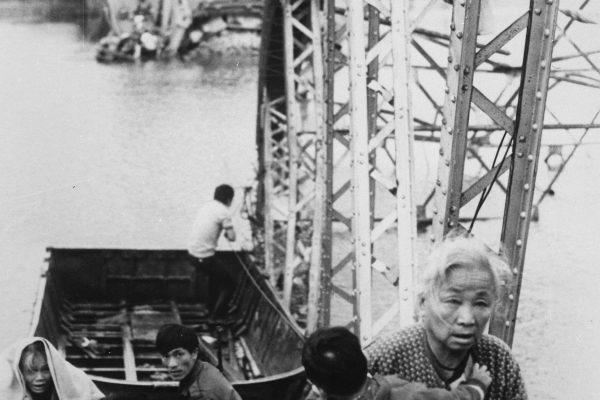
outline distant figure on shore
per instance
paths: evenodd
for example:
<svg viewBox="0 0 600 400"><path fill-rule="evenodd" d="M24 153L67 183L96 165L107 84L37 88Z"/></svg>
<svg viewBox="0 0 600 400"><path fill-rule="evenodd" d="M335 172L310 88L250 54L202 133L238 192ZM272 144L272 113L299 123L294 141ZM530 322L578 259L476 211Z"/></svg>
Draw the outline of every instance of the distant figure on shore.
<svg viewBox="0 0 600 400"><path fill-rule="evenodd" d="M98 400L104 397L89 376L66 361L51 344L45 338L31 337L17 342L4 351L0 356L0 400Z"/></svg>
<svg viewBox="0 0 600 400"><path fill-rule="evenodd" d="M192 329L181 325L173 324L162 325L157 334L155 343L158 351L163 357L163 364L167 369L169 376L175 381L179 381L179 388L183 398L193 400L241 400L241 398L230 383L217 368L210 364L199 360L198 356L199 350L198 337Z"/></svg>
<svg viewBox="0 0 600 400"><path fill-rule="evenodd" d="M498 299L503 276L508 274L506 264L473 238L455 237L444 241L429 257L422 273L419 300L422 322L374 341L366 350L369 361L369 369L372 373L393 374L412 382L421 382L432 388L452 388L469 376L469 366L476 363L487 367L492 379L486 400L527 400L527 395L519 366L512 356L509 347L498 338L483 333Z"/></svg>
<svg viewBox="0 0 600 400"><path fill-rule="evenodd" d="M303 347L302 362L308 378L318 390L318 394L314 389L308 396L308 400L319 399L331 399L348 400L352 399L369 400L483 400L491 379L485 367L481 367L475 364L468 379L452 391L441 389L430 389L421 383L411 383L394 375L386 376L376 375L372 376L367 373L367 361L363 353L357 337L344 327L320 328L309 336Z"/></svg>
<svg viewBox="0 0 600 400"><path fill-rule="evenodd" d="M216 256L216 249L219 238L222 232L228 240L235 241L236 235L231 221L230 210L234 195L234 190L230 185L222 184L215 189L213 199L202 206L198 212L194 221L188 247L188 251L195 260L197 271L209 274L209 309L212 310L211 318L222 318L227 314L229 301L235 287L235 280Z"/></svg>

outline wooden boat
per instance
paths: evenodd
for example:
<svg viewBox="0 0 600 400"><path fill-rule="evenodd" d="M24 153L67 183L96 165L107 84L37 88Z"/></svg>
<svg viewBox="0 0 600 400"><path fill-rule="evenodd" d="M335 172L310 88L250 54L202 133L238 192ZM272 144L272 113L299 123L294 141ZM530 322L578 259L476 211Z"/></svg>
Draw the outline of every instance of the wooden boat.
<svg viewBox="0 0 600 400"><path fill-rule="evenodd" d="M272 290L245 254L230 252L218 254L239 280L232 299L229 316L221 321L208 318L207 301L208 277L194 268L186 251L178 250L141 250L49 248L48 269L40 284L31 333L49 339L70 362L88 373L104 393L125 392L145 393L151 400L178 399L177 382L170 381L153 344L157 329L164 323L181 323L194 329L198 334L202 357L218 366L245 400L294 400L300 398L306 383L300 360L300 351L303 341L301 332L280 304Z"/></svg>

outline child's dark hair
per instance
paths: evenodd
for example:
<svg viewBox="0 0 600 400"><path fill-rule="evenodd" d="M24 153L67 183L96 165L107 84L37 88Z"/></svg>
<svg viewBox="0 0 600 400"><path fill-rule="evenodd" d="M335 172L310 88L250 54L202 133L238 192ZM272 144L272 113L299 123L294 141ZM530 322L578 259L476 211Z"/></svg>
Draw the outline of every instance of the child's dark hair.
<svg viewBox="0 0 600 400"><path fill-rule="evenodd" d="M234 190L231 186L226 184L218 185L215 189L214 195L214 199L224 204L228 203L233 199L234 195Z"/></svg>
<svg viewBox="0 0 600 400"><path fill-rule="evenodd" d="M366 381L367 373L367 360L362 351L358 338L347 329L343 327L320 328L309 336L304 345L302 353L302 363L310 381L330 395L352 395L359 391Z"/></svg>
<svg viewBox="0 0 600 400"><path fill-rule="evenodd" d="M189 351L190 353L198 349L199 345L198 338L195 332L191 329L182 325L174 324L168 324L162 326L159 330L156 337L155 345L160 354L164 355L177 348L183 348Z"/></svg>

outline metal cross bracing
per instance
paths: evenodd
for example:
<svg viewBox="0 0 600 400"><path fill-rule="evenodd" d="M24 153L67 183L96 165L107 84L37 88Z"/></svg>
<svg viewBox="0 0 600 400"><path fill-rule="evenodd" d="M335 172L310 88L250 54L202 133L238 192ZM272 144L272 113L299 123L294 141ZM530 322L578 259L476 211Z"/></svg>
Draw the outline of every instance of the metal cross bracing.
<svg viewBox="0 0 600 400"><path fill-rule="evenodd" d="M433 240L439 240L452 229L458 228L461 209L470 201L480 196L477 212L489 193L490 188L502 173L508 172L504 213L499 243L508 260L513 275L507 284L505 301L495 311L490 326L490 331L511 345L514 331L524 260L542 133L558 6L558 0L531 0L524 13L507 28L478 51L476 44L480 10L478 2L454 3L447 72L446 98L441 136L435 197ZM474 85L473 77L477 68L496 51L501 48L513 37L516 30L526 30L525 46L516 101L516 118L509 116ZM510 144L504 147L500 144L490 171L466 188L463 182L470 113L474 105L504 130Z"/></svg>
<svg viewBox="0 0 600 400"><path fill-rule="evenodd" d="M515 11L511 20L494 28L491 41L485 39L491 1L456 1L444 11L453 19L440 30L441 0L413 2L409 20L406 3L394 1L305 1L267 1L266 12L261 59L261 128L258 136L263 201L266 263L270 271L283 271L286 303L292 298L293 277L309 268L308 330L333 322L349 324L367 341L398 313L405 325L413 320L411 288L414 263L415 207L423 224L433 222L436 238L479 213L474 199L487 199L493 184L509 194L502 224L501 241L516 273L508 308L497 310L490 330L510 343L512 339L535 176L541 130L586 129L595 129L595 119L589 124L565 123L549 109L550 122L542 123L547 90L567 84L594 86L596 69L553 71L550 64L576 58L593 61L589 52L559 36L552 42L558 1L509 2ZM422 147L439 148L439 177L430 180L423 171L423 162L412 154L413 137ZM377 293L382 276L397 287L398 295L392 304L382 305ZM552 48L558 41L571 45L576 54L552 58ZM540 59L533 60L540 50L546 53L544 70ZM387 311L373 318L373 304ZM421 180L411 180L412 168L417 168ZM481 164L476 174L466 172L474 164ZM561 32L569 31L572 24L568 19ZM414 59L410 75L406 60ZM412 81L412 90L401 90ZM433 205L433 189L439 189ZM584 9L589 2L585 0L578 8ZM520 134L529 129L536 135ZM538 85L533 98L529 92ZM274 284L278 273L271 276Z"/></svg>
<svg viewBox="0 0 600 400"><path fill-rule="evenodd" d="M280 53L279 66L283 67L283 73L263 74L262 120L259 136L264 180L263 185L265 248L267 270L271 272L272 283L277 284L279 279L283 277L283 301L286 306L290 306L293 294L292 289L295 275L308 269L312 257L318 257L318 246L312 246L312 236L321 238L322 216L323 206L315 205L315 199L319 196L323 203L322 193L315 190L317 185L322 186L323 175L316 172L322 170L325 135L323 82L323 65L319 3L315 0L287 0L280 2L268 2L267 10L272 10L273 19L278 21L276 27L282 31L276 32L272 23L269 36L263 35L263 40L278 47ZM275 101L270 101L269 93L279 91L282 95ZM269 54L263 54L267 71ZM276 268L278 263L284 268Z"/></svg>
<svg viewBox="0 0 600 400"><path fill-rule="evenodd" d="M486 58L481 55L474 79L486 82L485 96L510 118L515 119L520 85L520 74L521 66L517 57L522 51L516 44L524 41L524 28L528 22L527 15L522 9L528 6L527 2L508 1L501 4L487 0L482 0L479 33L498 33L511 40L500 49L488 48L493 54ZM428 14L432 14L436 9L430 5L441 1L430 1L413 24L413 45L416 52L416 61L413 67L415 79L415 103L420 105L415 114L415 138L423 143L439 141L443 123L443 98L436 89L446 81L446 54L439 51L448 47L448 35L435 24L427 20ZM599 88L597 48L582 43L582 35L573 34L573 27L580 28L587 15L600 15L589 0L562 0L561 5L562 17L557 23L558 37L552 42L555 48L552 62L555 67L551 69L549 91L562 91L555 96L564 96L564 89ZM546 121L543 127L548 139L542 146L547 147L549 155L562 153L562 145L572 146L568 154L577 151L588 131L600 128L595 116L596 109L589 116L578 110L571 110L569 118L559 112L563 102L557 101L559 105L547 104ZM467 155L470 164L479 164L479 170L489 170L494 139L503 129L502 125L476 107L477 115L468 122ZM423 186L422 192L417 197L420 225L426 225L432 222L432 201L436 178L430 177L430 187ZM537 219L537 207L547 195L571 158L567 156L559 160L560 165L543 186L539 186L533 214ZM501 178L496 184L503 192L507 189ZM481 48L484 40L480 36L476 47ZM482 175L475 172L469 179L476 179ZM471 216L463 215L461 219L468 222ZM514 19L502 18L513 13ZM590 28L589 35L594 35Z"/></svg>
<svg viewBox="0 0 600 400"><path fill-rule="evenodd" d="M280 5L285 73L275 78L263 80L262 117L259 146L262 154L266 261L269 270L275 258L272 249L278 246L283 252L284 266L284 303L290 304L293 274L310 263L307 329L330 323L332 303L335 299L349 304L349 316L338 312L336 322L349 324L366 342L399 311L404 324L413 321L412 276L416 235L415 208L412 202L412 120L410 113L409 67L407 45L409 41L406 3L393 1L363 2L282 1ZM371 289L373 269L379 270L397 288L398 298L386 313L375 320L372 316ZM278 244L273 215L277 211L276 202L283 199L287 205L285 212L285 246ZM274 113L267 92L283 82L285 86L285 114L281 109ZM273 113L278 121L285 121L285 136L273 134ZM393 256L381 251L377 243L385 241L396 251ZM275 168L285 165L286 174L275 177ZM270 41L275 36L271 26ZM283 144L285 150L276 149Z"/></svg>
<svg viewBox="0 0 600 400"><path fill-rule="evenodd" d="M327 30L334 54L328 58L333 70L332 101L328 103L333 146L333 194L331 200L332 226L335 231L335 250L332 254L330 285L331 292L322 294L324 307L331 307L337 299L337 309L341 309L343 301L351 305L351 312L338 319L337 323L344 321L355 330L363 343L367 342L398 314L402 325L414 322L413 291L413 273L415 260L416 218L412 195L413 171L413 138L410 100L408 3L401 1L350 1L330 3L328 12L332 20ZM397 295L378 316L374 311L374 303L383 301L377 292L377 281L381 276L396 287Z"/></svg>

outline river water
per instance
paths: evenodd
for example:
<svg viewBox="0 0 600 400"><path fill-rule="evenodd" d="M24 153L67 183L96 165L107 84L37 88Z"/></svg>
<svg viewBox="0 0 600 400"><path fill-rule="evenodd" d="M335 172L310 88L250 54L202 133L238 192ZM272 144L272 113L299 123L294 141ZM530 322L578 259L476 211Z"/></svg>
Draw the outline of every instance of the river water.
<svg viewBox="0 0 600 400"><path fill-rule="evenodd" d="M255 52L215 54L187 64L177 62L124 65L100 65L94 61L94 44L86 39L78 23L52 22L38 18L45 10L39 3L2 3L3 16L0 20L0 48L4 52L0 69L0 259L0 349L27 332L34 298L47 246L84 247L183 248L191 219L198 205L210 197L213 186L224 181L238 187L251 183L255 166L255 123L257 84L257 58ZM600 358L600 271L596 265L600 258L597 172L600 168L600 146L583 147L568 166L555 188L556 194L542 202L539 222L531 225L514 352L523 369L532 399L563 399L592 396ZM599 98L577 92L555 100L565 109L600 106ZM478 225L478 234L484 236L493 230L484 223ZM539 178L547 180L547 171L542 163Z"/></svg>

